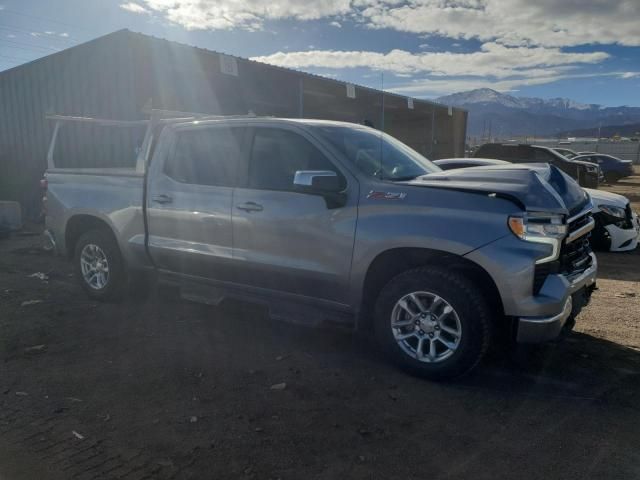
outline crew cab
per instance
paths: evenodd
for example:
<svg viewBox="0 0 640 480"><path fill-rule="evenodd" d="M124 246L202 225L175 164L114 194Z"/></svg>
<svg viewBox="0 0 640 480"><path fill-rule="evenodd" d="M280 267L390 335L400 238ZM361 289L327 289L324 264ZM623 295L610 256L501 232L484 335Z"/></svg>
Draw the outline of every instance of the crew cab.
<svg viewBox="0 0 640 480"><path fill-rule="evenodd" d="M480 146L474 153L474 157L504 160L513 163L549 163L555 166L577 181L581 186L589 188L597 188L601 175L599 167L591 163L577 160L570 160L552 148L536 145L508 143L488 143Z"/></svg>
<svg viewBox="0 0 640 480"><path fill-rule="evenodd" d="M413 150L387 134L365 126L331 121L246 117L170 117L164 112L152 113L136 162L129 168L65 168L53 161L57 134L74 122L93 122L106 128L124 128L116 122L51 116L56 125L48 154L46 231L57 252L71 258L79 284L92 299L113 301L123 297L132 278L144 271L178 287L185 298L215 304L232 297L265 303L273 316L312 323L333 322L372 332L387 357L408 371L433 379L451 378L469 371L479 362L492 341L538 343L557 338L563 329L569 328L595 288L597 264L586 238L593 225L590 200L578 184L552 165L491 167L445 172Z"/></svg>

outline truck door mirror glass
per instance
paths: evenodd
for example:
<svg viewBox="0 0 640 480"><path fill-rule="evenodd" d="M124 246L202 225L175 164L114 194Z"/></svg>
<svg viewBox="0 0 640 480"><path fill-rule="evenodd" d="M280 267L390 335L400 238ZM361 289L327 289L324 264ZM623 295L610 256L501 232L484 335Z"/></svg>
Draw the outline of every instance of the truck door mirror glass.
<svg viewBox="0 0 640 480"><path fill-rule="evenodd" d="M294 186L300 189L321 194L326 193L332 193L339 192L343 188L342 183L336 172L331 171L309 170L304 170L300 171L296 171L294 178Z"/></svg>
<svg viewBox="0 0 640 480"><path fill-rule="evenodd" d="M319 195L324 197L328 209L340 208L346 204L347 196L343 191L345 187L343 179L334 171L314 170L303 170L295 172L293 184L295 189L301 192Z"/></svg>

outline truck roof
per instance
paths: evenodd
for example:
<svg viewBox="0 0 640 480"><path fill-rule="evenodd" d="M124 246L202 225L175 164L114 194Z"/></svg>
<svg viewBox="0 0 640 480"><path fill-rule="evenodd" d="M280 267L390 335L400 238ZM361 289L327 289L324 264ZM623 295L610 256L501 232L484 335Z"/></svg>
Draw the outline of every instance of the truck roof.
<svg viewBox="0 0 640 480"><path fill-rule="evenodd" d="M222 122L245 123L243 122L278 123L280 124L285 123L300 125L317 126L328 126L356 128L361 128L366 129L371 127L355 123L340 121L326 120L306 118L292 118L270 117L248 116L225 116L215 117L210 117L182 119L178 118L174 119L163 119L162 121L172 125L212 124Z"/></svg>

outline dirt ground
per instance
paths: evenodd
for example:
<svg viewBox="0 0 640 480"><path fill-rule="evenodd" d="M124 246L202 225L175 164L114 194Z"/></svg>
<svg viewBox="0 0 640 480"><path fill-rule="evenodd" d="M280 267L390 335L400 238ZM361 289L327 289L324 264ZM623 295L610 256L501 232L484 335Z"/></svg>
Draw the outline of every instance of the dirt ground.
<svg viewBox="0 0 640 480"><path fill-rule="evenodd" d="M88 300L76 284L68 264L41 251L38 236L18 235L0 244L0 480L120 478L129 479L234 479L313 479L562 478L640 479L640 251L626 254L599 254L600 275L592 303L579 317L574 335L532 353L527 362L514 363L498 355L485 361L473 374L453 383L435 384L405 375L387 364L366 340L341 331L306 328L269 320L261 309L232 303L218 308L181 302L162 293L120 304L97 304ZM640 211L640 175L607 189L626 193ZM47 281L31 275L36 272L47 273Z"/></svg>

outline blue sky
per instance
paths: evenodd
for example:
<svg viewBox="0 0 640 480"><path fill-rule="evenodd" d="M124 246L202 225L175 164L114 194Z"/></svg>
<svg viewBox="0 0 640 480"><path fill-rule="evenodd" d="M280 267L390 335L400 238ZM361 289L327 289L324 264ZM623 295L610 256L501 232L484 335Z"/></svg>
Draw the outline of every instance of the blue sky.
<svg viewBox="0 0 640 480"><path fill-rule="evenodd" d="M121 28L344 80L418 97L428 98L480 87L489 87L519 96L566 97L584 103L640 106L640 0L634 0L377 0L200 0L0 0L0 71Z"/></svg>

